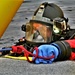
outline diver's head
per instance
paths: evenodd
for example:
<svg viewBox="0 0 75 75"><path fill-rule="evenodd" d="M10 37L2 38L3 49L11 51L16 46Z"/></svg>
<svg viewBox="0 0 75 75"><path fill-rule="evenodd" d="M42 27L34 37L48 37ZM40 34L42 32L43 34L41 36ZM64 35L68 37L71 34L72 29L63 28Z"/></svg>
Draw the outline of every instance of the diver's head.
<svg viewBox="0 0 75 75"><path fill-rule="evenodd" d="M43 2L35 12L31 20L27 23L26 24L25 29L26 27L25 31L26 29L26 40L31 42L38 43L49 43L53 41L54 41L53 35L58 34L58 31L55 30L58 29L59 31L61 30L57 28L60 26L60 28L62 28L60 25L64 24L63 27L64 25L64 29L63 30L67 29L66 28L65 24L66 26L66 24L63 18L64 18L64 15L62 11L58 6L53 3L49 3L45 2L44 3ZM61 21L58 23L59 25L58 27L57 25L58 17L61 18L59 20Z"/></svg>

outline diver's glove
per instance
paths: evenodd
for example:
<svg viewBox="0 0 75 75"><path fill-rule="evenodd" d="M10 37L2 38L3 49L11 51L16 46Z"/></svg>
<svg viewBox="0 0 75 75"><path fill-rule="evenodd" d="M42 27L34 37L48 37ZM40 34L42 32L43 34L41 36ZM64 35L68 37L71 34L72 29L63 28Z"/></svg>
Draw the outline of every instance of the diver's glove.
<svg viewBox="0 0 75 75"><path fill-rule="evenodd" d="M38 58L37 57L35 61L34 61L36 64L43 63L45 64L50 63L50 64L56 59L58 55L58 51L57 47L56 47L52 45L42 45L38 47L39 52L38 50L38 56L45 57L43 58L48 58L52 56L53 54L54 56L54 57L50 59L46 60L47 59ZM33 54L36 54L36 51L34 50ZM34 57L33 58L34 60Z"/></svg>
<svg viewBox="0 0 75 75"><path fill-rule="evenodd" d="M54 61L59 61L68 60L69 59L71 55L72 49L71 49L73 45L75 47L71 42L72 42L72 39L70 43L70 40L68 41L59 41L52 43L49 45L45 44L47 45L42 45L38 47L38 56L34 62L38 64L41 63L45 63L43 64L48 63L52 63ZM54 57L50 59L47 60L42 58L43 59L39 58L39 56L48 58L52 56L53 54L54 56ZM33 54L35 54L36 56L37 53L34 49ZM34 60L34 57L33 58Z"/></svg>

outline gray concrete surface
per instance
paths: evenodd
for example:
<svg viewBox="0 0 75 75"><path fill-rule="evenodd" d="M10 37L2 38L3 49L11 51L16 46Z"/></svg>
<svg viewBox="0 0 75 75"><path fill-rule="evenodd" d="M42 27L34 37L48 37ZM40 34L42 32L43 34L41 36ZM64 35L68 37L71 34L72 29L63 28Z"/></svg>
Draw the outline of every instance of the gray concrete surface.
<svg viewBox="0 0 75 75"><path fill-rule="evenodd" d="M16 60L4 58L0 58L0 75L75 75L75 61L67 61L59 62L55 62L52 64L33 64L26 62L28 61Z"/></svg>
<svg viewBox="0 0 75 75"><path fill-rule="evenodd" d="M45 2L47 1L53 3L51 2L58 4L62 9L65 15L65 17L68 17L69 19L69 23L72 28L75 28L75 24L74 26L75 22L75 0L32 0L28 1L30 0L24 0L27 1L23 3L17 12L15 16L7 29L3 36L0 40L0 47L9 46L13 45L16 40L25 35L25 33L21 31L20 26L21 28L21 25L28 21L30 18L31 20L31 17L33 14L35 10L39 5L40 3ZM55 62L52 64L33 64L26 62L28 61L16 60L4 58L0 58L0 75L75 75L75 61L72 61L68 60L59 62Z"/></svg>

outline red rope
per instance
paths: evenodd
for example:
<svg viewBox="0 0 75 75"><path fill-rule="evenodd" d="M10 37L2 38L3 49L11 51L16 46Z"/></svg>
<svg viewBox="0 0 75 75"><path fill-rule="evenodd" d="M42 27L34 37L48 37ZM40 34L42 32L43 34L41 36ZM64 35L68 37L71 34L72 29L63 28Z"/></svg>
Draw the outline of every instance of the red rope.
<svg viewBox="0 0 75 75"><path fill-rule="evenodd" d="M12 46L12 52L16 53L20 53L18 54L23 53L24 53L24 57L25 55L28 61L29 62L33 62L37 59L36 58L46 59L44 60L49 60L55 57L53 56L55 55L49 56L51 57L46 57L38 56L39 51L37 46L36 48L35 46L34 50L36 50L36 54L34 54L25 49L23 46ZM30 56L34 57L35 58L31 61L29 58L29 55Z"/></svg>

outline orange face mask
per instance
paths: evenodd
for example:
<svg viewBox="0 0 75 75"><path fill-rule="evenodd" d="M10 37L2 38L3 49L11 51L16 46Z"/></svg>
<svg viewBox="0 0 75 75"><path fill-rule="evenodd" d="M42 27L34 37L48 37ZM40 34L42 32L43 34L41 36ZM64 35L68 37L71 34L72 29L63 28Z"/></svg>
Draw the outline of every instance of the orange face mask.
<svg viewBox="0 0 75 75"><path fill-rule="evenodd" d="M36 22L30 23L30 26L31 26L31 31L28 32L29 36L26 35L27 36L27 40L29 40L29 41L34 41L34 42L50 42L51 41L51 36L52 36L52 30L51 30L51 26L49 26L41 23L36 23ZM29 37L30 39L28 39ZM30 40L31 39L31 40ZM42 39L42 40L41 39ZM40 40L41 40L41 41Z"/></svg>
<svg viewBox="0 0 75 75"><path fill-rule="evenodd" d="M36 29L37 29L42 26L40 23L33 23L33 28Z"/></svg>

